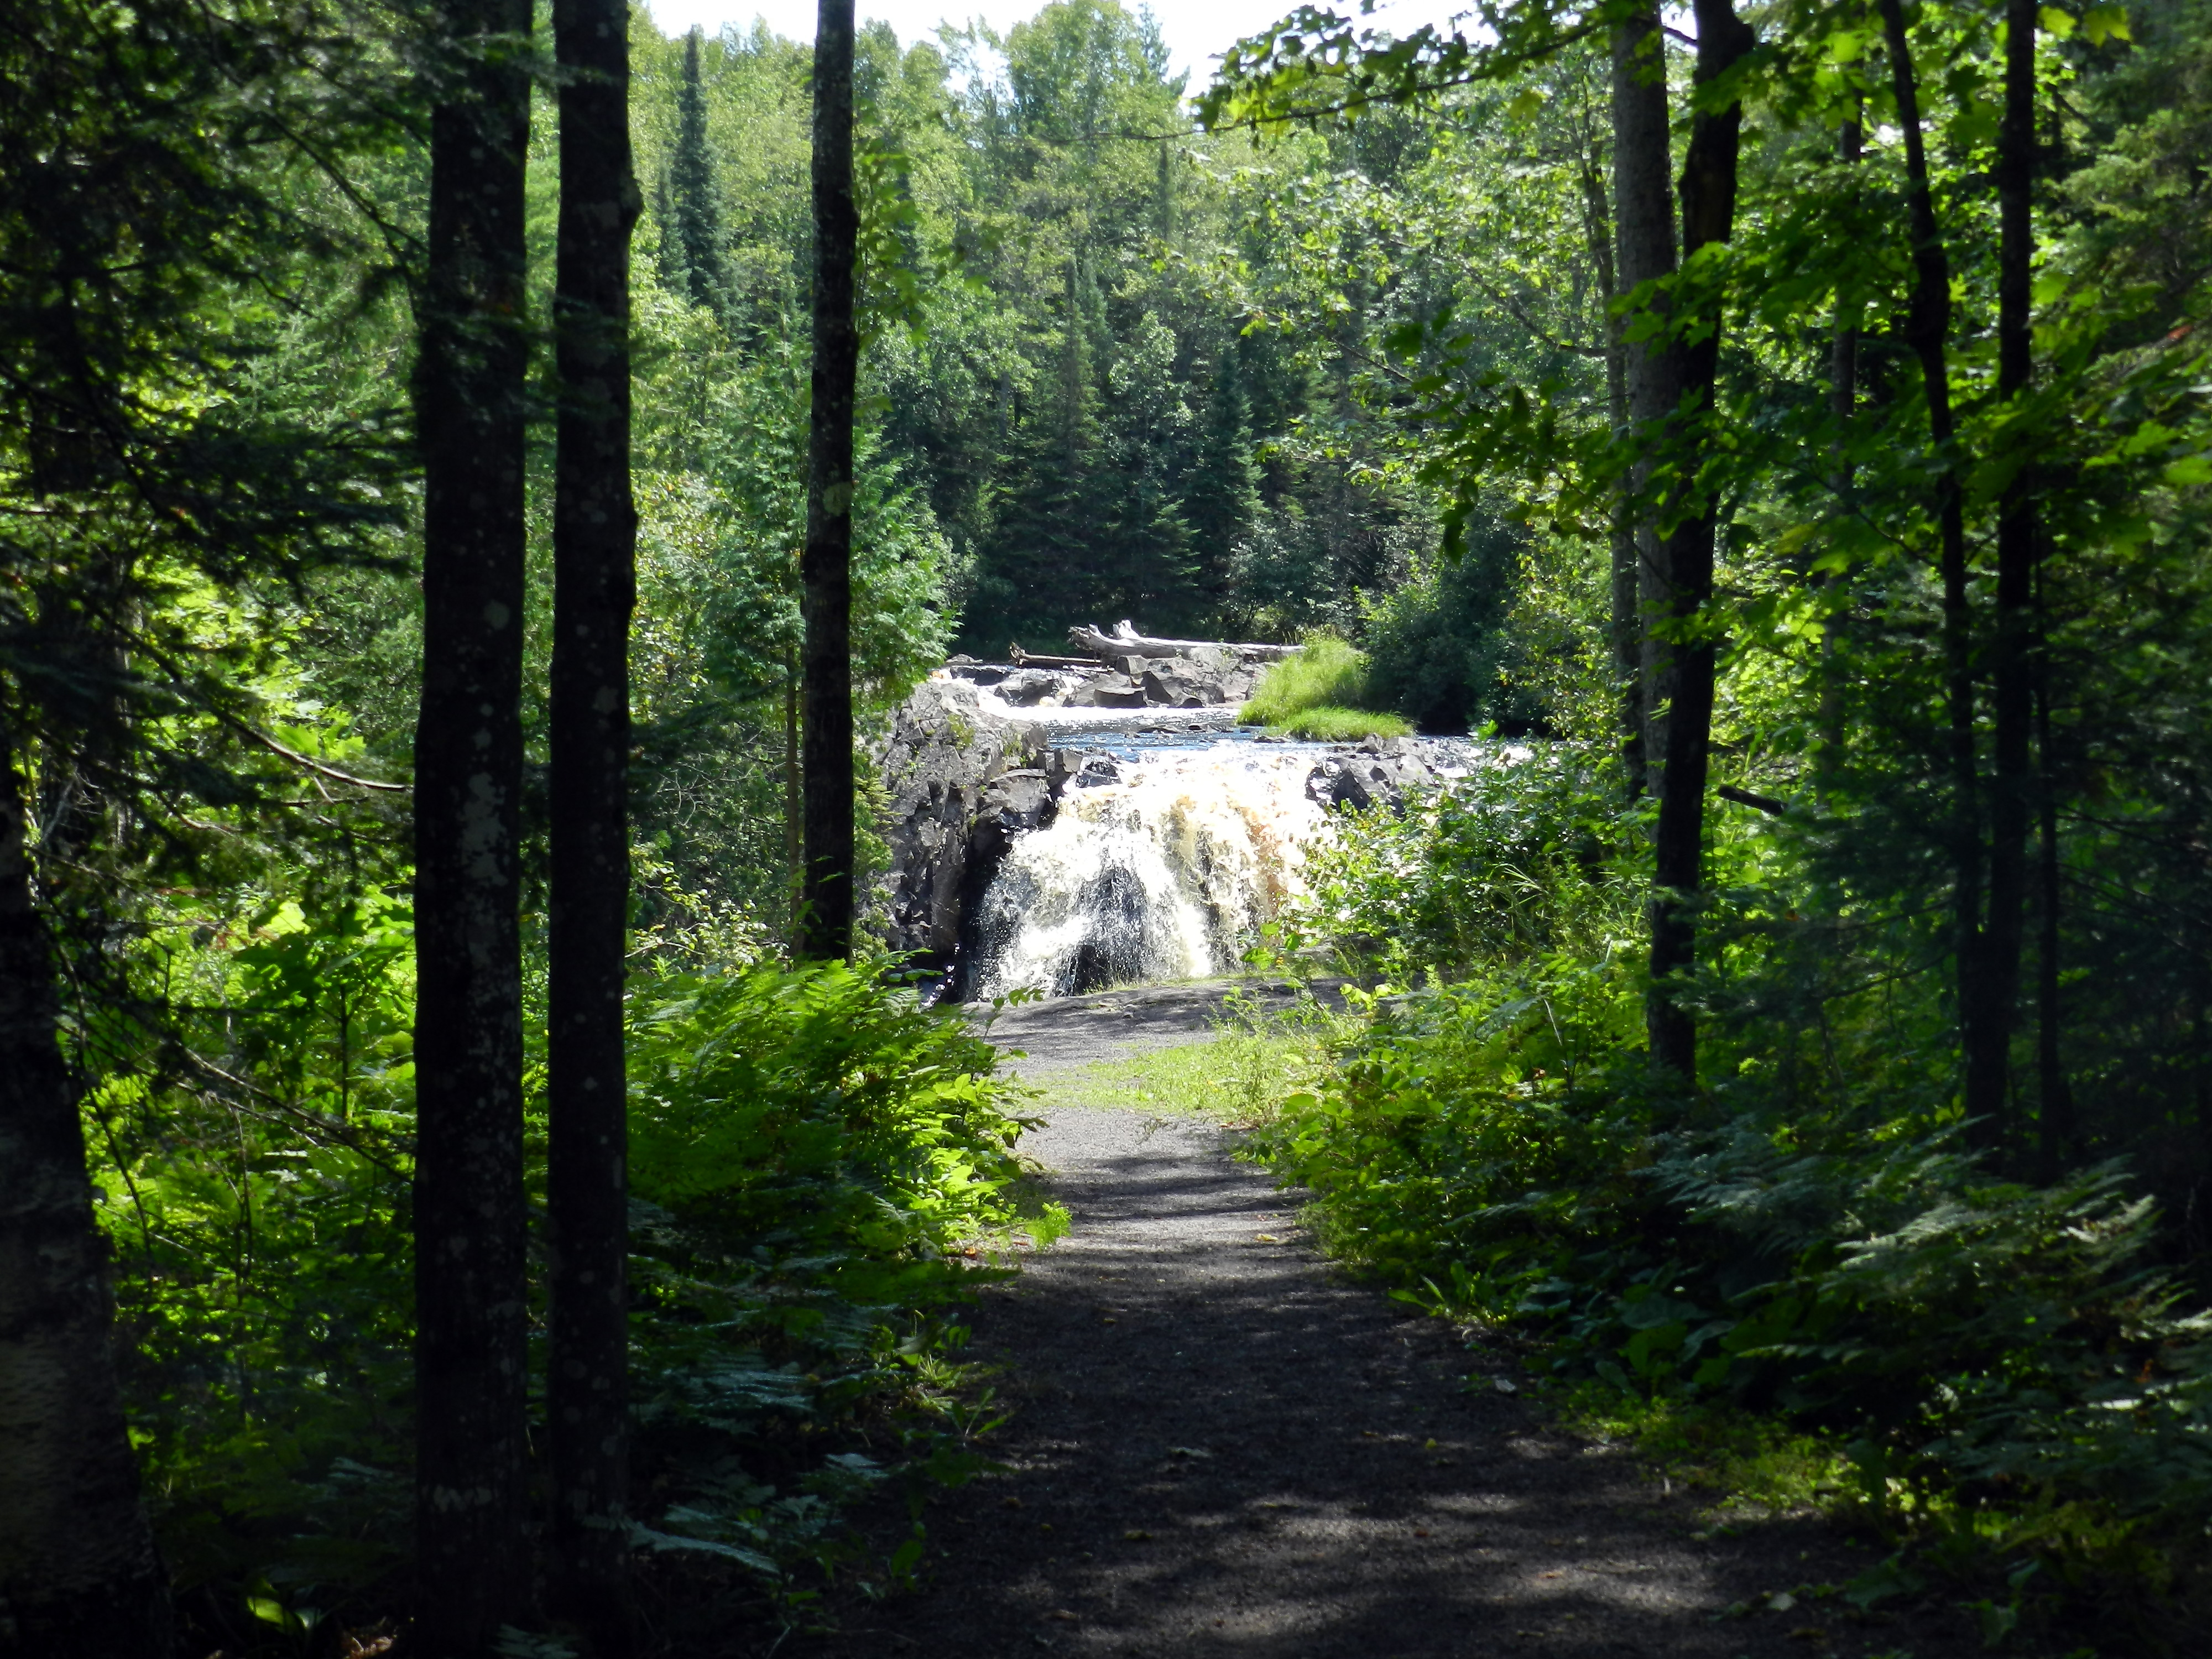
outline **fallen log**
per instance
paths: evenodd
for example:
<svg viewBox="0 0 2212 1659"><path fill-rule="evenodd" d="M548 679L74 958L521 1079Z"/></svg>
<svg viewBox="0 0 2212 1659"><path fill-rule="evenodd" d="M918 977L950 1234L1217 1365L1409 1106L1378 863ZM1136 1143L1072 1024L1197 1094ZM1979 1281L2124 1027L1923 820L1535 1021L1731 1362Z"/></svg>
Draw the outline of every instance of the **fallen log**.
<svg viewBox="0 0 2212 1659"><path fill-rule="evenodd" d="M1150 657L1191 657L1201 651L1227 649L1249 660L1277 660L1297 653L1302 647L1266 643L1177 640L1141 635L1125 619L1110 633L1086 625L1078 625L1069 629L1069 641L1079 648L1101 658L1118 658L1137 655Z"/></svg>
<svg viewBox="0 0 2212 1659"><path fill-rule="evenodd" d="M1014 666L1071 670L1101 670L1107 665L1096 656L1077 657L1040 654L1025 651L1016 642L1011 645L1010 658Z"/></svg>

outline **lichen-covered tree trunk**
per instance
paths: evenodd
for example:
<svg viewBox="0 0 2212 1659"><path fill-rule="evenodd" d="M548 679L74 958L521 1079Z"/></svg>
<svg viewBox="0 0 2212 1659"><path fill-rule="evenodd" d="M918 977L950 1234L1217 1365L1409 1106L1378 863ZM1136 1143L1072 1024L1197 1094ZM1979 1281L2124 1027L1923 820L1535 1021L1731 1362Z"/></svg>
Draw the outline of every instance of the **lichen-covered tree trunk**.
<svg viewBox="0 0 2212 1659"><path fill-rule="evenodd" d="M25 798L11 732L0 726L0 1654L47 1659L94 1659L169 1654L173 1644L167 1588L140 1498L136 1460L128 1440L114 1366L105 1242L95 1223L75 1087L58 1042L58 998L50 940L34 902L27 843Z"/></svg>
<svg viewBox="0 0 2212 1659"><path fill-rule="evenodd" d="M561 191L555 312L559 387L554 529L555 603L551 669L548 1085L550 1276L548 1439L553 1484L554 1599L592 1635L595 1652L610 1659L631 1649L626 1487L628 1483L627 1109L623 1000L629 896L629 629L635 602L636 514L630 478L629 238L640 206L629 147L628 22L625 0L556 0L553 18L560 66Z"/></svg>
<svg viewBox="0 0 2212 1659"><path fill-rule="evenodd" d="M469 1659L489 1651L501 1625L523 1623L528 1604L526 1246L522 1152L520 839L527 287L524 189L530 88L520 54L532 27L531 0L447 0L441 14L447 52L432 121L428 255L415 391L425 469L422 702L416 749L417 1156L414 1197L417 1311L416 1457L417 1648L429 1659Z"/></svg>
<svg viewBox="0 0 2212 1659"><path fill-rule="evenodd" d="M854 416L859 343L855 311L855 264L858 226L853 158L854 0L820 0L815 47L811 165L814 236L812 361L806 542L802 557L805 886L801 954L826 960L849 955L855 902L854 780L850 644Z"/></svg>

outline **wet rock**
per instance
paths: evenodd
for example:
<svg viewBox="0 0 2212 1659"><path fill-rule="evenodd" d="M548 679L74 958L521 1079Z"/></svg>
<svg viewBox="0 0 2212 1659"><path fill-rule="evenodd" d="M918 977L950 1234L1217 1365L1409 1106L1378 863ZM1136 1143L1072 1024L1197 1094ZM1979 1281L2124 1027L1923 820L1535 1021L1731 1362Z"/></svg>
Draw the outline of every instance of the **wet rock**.
<svg viewBox="0 0 2212 1659"><path fill-rule="evenodd" d="M1145 706L1146 699L1144 689L1121 673L1109 673L1089 679L1065 699L1066 705L1071 707L1110 708L1139 708Z"/></svg>
<svg viewBox="0 0 2212 1659"><path fill-rule="evenodd" d="M1055 801L1045 769L1018 767L1001 773L984 785L970 830L968 886L988 885L988 878L1015 837L1048 823L1055 814Z"/></svg>
<svg viewBox="0 0 2212 1659"><path fill-rule="evenodd" d="M1163 659L1145 672L1141 681L1146 702L1168 706L1194 708L1221 703L1225 696L1221 679L1200 665L1185 659Z"/></svg>
<svg viewBox="0 0 2212 1659"><path fill-rule="evenodd" d="M1018 707L1034 706L1045 697L1060 690L1063 684L1060 676L1046 671L1024 669L1013 671L1003 676L996 688L999 696L1006 702Z"/></svg>
<svg viewBox="0 0 2212 1659"><path fill-rule="evenodd" d="M1402 813L1410 792L1436 783L1437 776L1406 739L1383 739L1370 737L1358 749L1324 757L1309 774L1305 792L1309 799L1325 806L1348 805L1361 811L1380 803Z"/></svg>
<svg viewBox="0 0 2212 1659"><path fill-rule="evenodd" d="M991 783L1008 772L1030 770L1035 787L1049 799L1042 772L1034 770L1042 753L1036 728L982 711L975 686L961 679L926 682L896 713L878 751L880 770L889 798L885 836L889 856L874 895L878 922L890 947L949 964L957 946L969 879L975 827ZM1026 794L1018 785L1010 787L993 809L1002 823L1009 809L1019 817Z"/></svg>

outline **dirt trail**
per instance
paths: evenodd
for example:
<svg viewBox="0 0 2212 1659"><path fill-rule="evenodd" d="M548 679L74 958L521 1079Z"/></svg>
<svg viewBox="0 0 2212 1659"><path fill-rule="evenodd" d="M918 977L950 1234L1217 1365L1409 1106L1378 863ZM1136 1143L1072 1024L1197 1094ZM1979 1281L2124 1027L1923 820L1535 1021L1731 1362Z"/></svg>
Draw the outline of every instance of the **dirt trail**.
<svg viewBox="0 0 2212 1659"><path fill-rule="evenodd" d="M1001 1369L1012 1419L990 1442L1007 1471L943 1498L927 1512L932 1546L922 1591L851 1613L843 1635L809 1651L994 1659L1018 1655L1249 1656L1251 1659L1426 1659L1490 1654L1736 1656L1979 1652L1956 1609L1863 1620L1800 1587L1848 1581L1872 1561L1814 1520L1767 1522L1718 1538L1692 1503L1643 1476L1627 1456L1553 1432L1514 1395L1510 1361L1331 1273L1295 1225L1295 1200L1231 1156L1221 1131L1120 1113L1062 1111L1030 1145L1073 1216L1073 1231L1010 1284L987 1291L975 1319L974 1356ZM1125 1022L1091 1008L1021 1010L1036 1069L1156 1045L1176 999L1154 998L1151 1019ZM1047 1026L1072 1034L1055 1053L1034 1039ZM1208 989L1192 987L1181 1001L1201 1008Z"/></svg>

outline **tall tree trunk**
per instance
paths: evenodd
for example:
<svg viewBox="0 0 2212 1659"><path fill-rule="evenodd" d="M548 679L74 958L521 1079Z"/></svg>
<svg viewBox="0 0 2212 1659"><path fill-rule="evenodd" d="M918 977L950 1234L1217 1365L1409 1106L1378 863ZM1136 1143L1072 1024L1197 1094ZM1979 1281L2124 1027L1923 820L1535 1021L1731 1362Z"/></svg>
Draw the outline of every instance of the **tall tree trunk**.
<svg viewBox="0 0 2212 1659"><path fill-rule="evenodd" d="M807 534L801 569L805 651L803 696L805 883L802 954L823 960L850 953L854 905L855 856L850 623L854 386L859 345L854 305L857 228L853 154L854 0L819 0L814 62L812 170L814 230L813 320Z"/></svg>
<svg viewBox="0 0 2212 1659"><path fill-rule="evenodd" d="M1713 592L1716 521L1708 504L1698 502L1666 537L1661 552L1664 589L1655 629L1664 646L1652 694L1668 705L1655 854L1647 1034L1654 1067L1695 1081L1695 1018L1678 996L1681 979L1694 969L1717 646L1705 611ZM1731 236L1737 187L1741 106L1734 100L1720 110L1694 114L1680 187L1684 263ZM1723 306L1718 291L1708 289L1693 300L1705 313L1669 347L1682 391L1683 427L1672 435L1674 494L1692 489L1715 404ZM1724 74L1754 48L1756 37L1726 0L1696 0L1698 43L1694 79L1702 87Z"/></svg>
<svg viewBox="0 0 2212 1659"><path fill-rule="evenodd" d="M1990 793L1990 832L1988 912L1978 978L1982 999L1979 1016L1968 1029L1979 1051L1968 1058L1969 1115L1984 1121L1984 1140L1996 1142L2008 1116L2009 1052L2016 1017L2028 888L2028 836L2034 791L2031 772L2034 568L2039 542L2033 467L2023 466L2007 485L2001 503L1996 537L1996 609L1992 694L1994 775ZM2003 110L1996 173L2000 210L1998 359L1999 399L2024 403L2032 384L2033 182L2034 167L2034 54L2038 9L2035 0L2007 0Z"/></svg>
<svg viewBox="0 0 2212 1659"><path fill-rule="evenodd" d="M519 886L527 295L524 198L530 87L520 58L532 25L531 0L445 0L446 46L472 61L442 88L432 119L428 263L415 391L425 469L423 706L416 743L417 1157L414 1200L416 1261L418 1646L434 1659L486 1653L501 1625L523 1623L531 1589L526 1542L526 1334Z"/></svg>
<svg viewBox="0 0 2212 1659"><path fill-rule="evenodd" d="M799 947L803 921L805 887L802 826L803 800L799 719L800 684L798 646L787 645L783 701L783 755L784 867L786 936L794 951Z"/></svg>
<svg viewBox="0 0 2212 1659"><path fill-rule="evenodd" d="M1616 282L1624 296L1676 273L1676 240L1665 67L1658 9L1655 3L1618 23L1612 32L1614 224L1618 242ZM1632 501L1626 546L1615 549L1631 562L1630 593L1620 596L1637 611L1633 701L1641 723L1634 747L1647 769L1647 787L1656 793L1664 738L1664 711L1656 700L1654 684L1662 651L1650 628L1650 617L1663 599L1659 541L1648 495L1658 436L1680 402L1679 364L1660 338L1623 339L1622 349L1627 428L1639 455L1624 480ZM1651 300L1652 309L1664 313L1665 297ZM1621 319L1625 337L1638 317Z"/></svg>
<svg viewBox="0 0 2212 1659"><path fill-rule="evenodd" d="M111 1656L167 1656L174 1647L167 1586L140 1498L137 1462L128 1440L114 1366L106 1246L94 1219L76 1089L57 1039L59 1007L51 941L33 896L24 797L12 731L0 725L0 1653L33 1659L111 1659Z"/></svg>
<svg viewBox="0 0 2212 1659"><path fill-rule="evenodd" d="M1905 333L1919 362L1937 468L1936 498L1943 617L1943 641L1953 789L1954 934L1968 1115L1981 1121L1978 1136L1984 1145L1999 1131L2005 1094L2002 1042L1990 1042L1991 1011L1982 963L1980 913L1984 869L1974 726L1975 708L1962 484L1954 448L1954 428L1948 379L1948 336L1951 305L1948 256L1936 220L1917 101L1917 80L1901 0L1880 0L1906 158L1908 220L1914 273Z"/></svg>
<svg viewBox="0 0 2212 1659"><path fill-rule="evenodd" d="M627 0L556 0L553 16L560 68L560 210L555 309L560 386L554 522L555 635L551 659L548 1100L550 1300L548 1412L557 1596L609 1656L631 1648L627 1515L628 1473L626 1090L623 996L629 880L627 762L630 738L629 637L634 601L636 516L630 480L629 239L641 203L629 156Z"/></svg>

